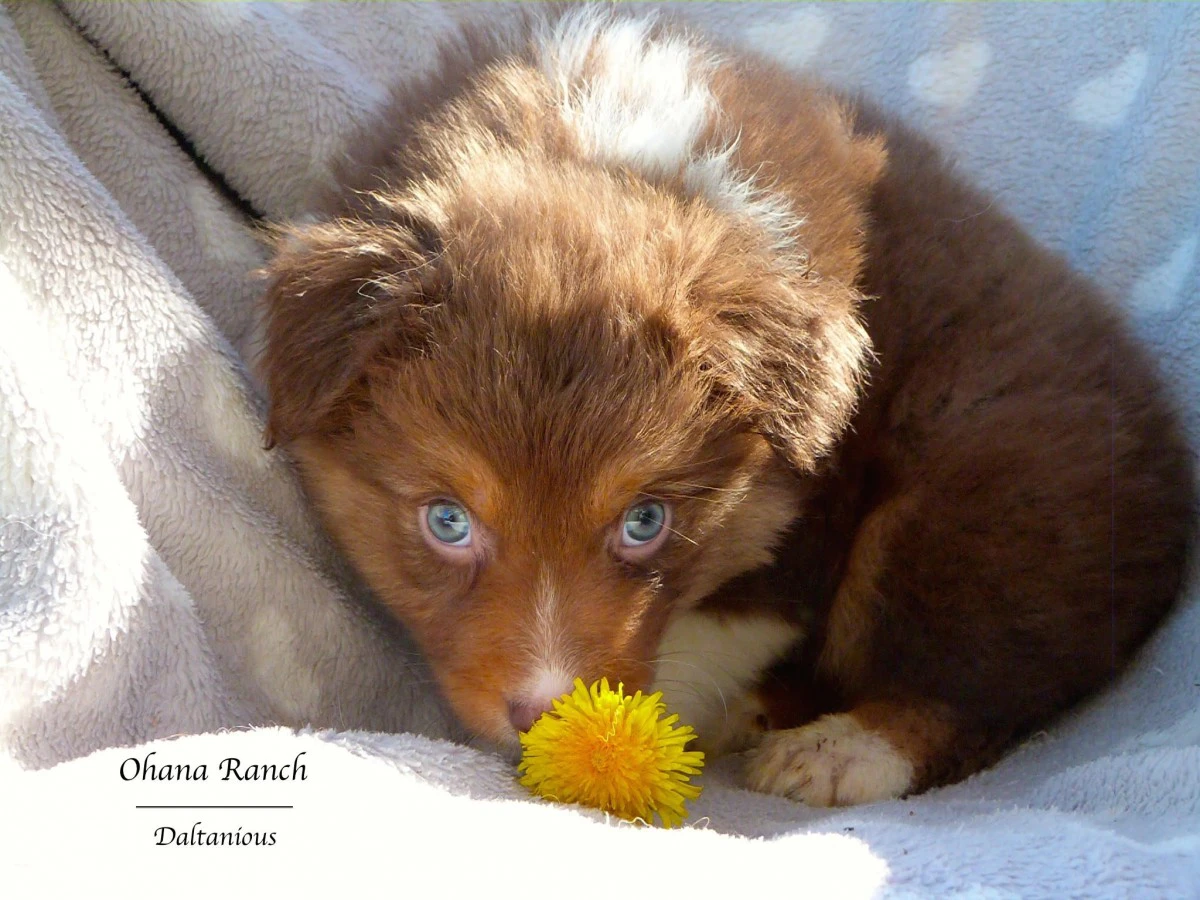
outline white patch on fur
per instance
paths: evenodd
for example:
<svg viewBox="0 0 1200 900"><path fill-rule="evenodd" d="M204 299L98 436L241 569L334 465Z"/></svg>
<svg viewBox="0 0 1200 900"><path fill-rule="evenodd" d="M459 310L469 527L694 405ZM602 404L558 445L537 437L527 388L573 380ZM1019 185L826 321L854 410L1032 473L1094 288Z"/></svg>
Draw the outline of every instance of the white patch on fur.
<svg viewBox="0 0 1200 900"><path fill-rule="evenodd" d="M734 178L733 158L737 147L736 138L722 149L707 152L691 159L684 172L684 186L689 193L705 197L714 208L730 214L743 216L758 224L771 240L773 248L780 251L789 249L794 245L797 232L803 224L803 219L797 216L788 200L780 195L757 188L751 177Z"/></svg>
<svg viewBox="0 0 1200 900"><path fill-rule="evenodd" d="M517 698L532 705L550 708L551 702L570 692L573 688L574 678L568 671L552 666L544 666L535 670L529 682L517 694Z"/></svg>
<svg viewBox="0 0 1200 900"><path fill-rule="evenodd" d="M556 620L558 601L558 593L547 573L543 571L540 575L534 599L534 609L531 648L536 664L561 667L558 657L558 630Z"/></svg>
<svg viewBox="0 0 1200 900"><path fill-rule="evenodd" d="M556 699L571 689L574 680L573 667L562 651L557 615L559 600L559 594L548 574L543 571L539 579L534 600L533 626L531 631L530 652L532 659L532 673L525 686L519 689L515 696L532 702Z"/></svg>
<svg viewBox="0 0 1200 900"><path fill-rule="evenodd" d="M693 147L713 115L713 99L702 77L715 63L679 37L651 40L652 18L620 19L600 10L584 10L561 19L549 40L540 47L542 69L558 86L563 117L577 131L585 147L601 161L626 164L651 177L676 173L689 160Z"/></svg>
<svg viewBox="0 0 1200 900"><path fill-rule="evenodd" d="M914 766L885 738L864 728L851 713L825 716L803 727L769 733L748 762L747 783L754 790L785 796L817 807L844 806L883 801L901 796L913 786Z"/></svg>
<svg viewBox="0 0 1200 900"><path fill-rule="evenodd" d="M538 64L558 93L562 118L575 132L584 151L602 164L628 167L651 181L681 176L686 191L708 201L714 208L752 221L765 231L778 250L790 247L802 222L785 199L757 188L751 175L737 170L733 163L739 137L721 124L722 114L707 81L722 60L681 34L654 35L654 17L629 18L604 9L583 8L567 15L541 33L537 42ZM714 124L721 135L716 144L701 140Z"/></svg>
<svg viewBox="0 0 1200 900"><path fill-rule="evenodd" d="M669 625L660 644L658 655L659 662L653 691L662 691L668 708L680 716L680 722L695 727L701 747L711 753L741 749L757 740L756 717L761 711L747 694L765 668L778 659L802 635L799 629L775 617L757 616L728 616L719 618L713 614L689 611L676 616Z"/></svg>

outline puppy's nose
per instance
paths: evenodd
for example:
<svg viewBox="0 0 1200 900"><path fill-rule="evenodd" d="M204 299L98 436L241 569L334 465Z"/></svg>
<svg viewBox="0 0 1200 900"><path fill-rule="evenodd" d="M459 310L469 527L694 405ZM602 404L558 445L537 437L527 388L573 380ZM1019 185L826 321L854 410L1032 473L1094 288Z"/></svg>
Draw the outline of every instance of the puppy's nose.
<svg viewBox="0 0 1200 900"><path fill-rule="evenodd" d="M526 700L509 702L509 720L519 733L528 731L541 715L552 707L552 701L549 697L543 700L530 701Z"/></svg>
<svg viewBox="0 0 1200 900"><path fill-rule="evenodd" d="M515 687L508 704L510 722L518 732L527 732L543 713L551 709L554 701L571 691L574 678L569 673L553 666L543 666L531 673L526 681Z"/></svg>

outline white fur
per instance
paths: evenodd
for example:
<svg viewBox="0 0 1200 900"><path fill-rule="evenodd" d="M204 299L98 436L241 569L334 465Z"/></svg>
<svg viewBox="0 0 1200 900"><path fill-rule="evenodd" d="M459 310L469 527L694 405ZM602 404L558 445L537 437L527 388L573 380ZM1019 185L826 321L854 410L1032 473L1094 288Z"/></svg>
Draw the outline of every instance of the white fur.
<svg viewBox="0 0 1200 900"><path fill-rule="evenodd" d="M548 707L551 700L559 698L572 688L574 667L564 654L561 647L561 631L557 623L557 613L559 602L559 594L549 576L543 572L539 580L534 599L534 610L531 646L532 670L527 682L518 689L516 696L532 704L543 704Z"/></svg>
<svg viewBox="0 0 1200 900"><path fill-rule="evenodd" d="M542 69L558 87L563 118L577 131L584 146L601 161L628 165L651 177L673 174L688 162L693 148L713 115L713 100L702 77L714 62L678 38L651 40L648 34L654 23L648 19L615 19L601 11L589 10L562 18L549 41L540 47Z"/></svg>
<svg viewBox="0 0 1200 900"><path fill-rule="evenodd" d="M691 194L704 197L715 208L734 215L741 215L754 222L766 233L777 251L787 250L794 245L796 233L804 224L803 218L798 216L789 201L781 195L758 188L749 174L737 178L732 161L738 147L736 139L720 149L710 151L691 158L684 172L684 186Z"/></svg>
<svg viewBox="0 0 1200 900"><path fill-rule="evenodd" d="M679 714L681 722L693 726L703 747L710 752L742 748L749 742L759 710L746 695L762 671L781 656L802 634L799 629L775 617L757 616L731 616L720 618L712 614L689 611L679 615L670 623L659 648L659 662L654 690L662 690L669 709Z"/></svg>
<svg viewBox="0 0 1200 900"><path fill-rule="evenodd" d="M518 696L530 705L541 706L549 709L552 701L560 698L572 690L574 679L569 671L552 666L545 666L536 669L524 689L519 692Z"/></svg>
<svg viewBox="0 0 1200 900"><path fill-rule="evenodd" d="M539 578L535 596L531 646L534 666L538 671L571 672L576 668L575 663L564 650L559 615L560 593L548 574L544 570Z"/></svg>
<svg viewBox="0 0 1200 900"><path fill-rule="evenodd" d="M681 34L654 34L654 18L626 18L603 9L584 8L567 15L541 33L537 43L537 64L557 89L562 117L575 131L584 150L601 163L628 167L651 181L681 176L685 190L720 210L756 223L778 249L789 248L802 221L784 198L756 187L752 174L736 170L734 162L739 137L723 122L723 114L709 87L709 78L722 59ZM702 140L710 129L717 139Z"/></svg>
<svg viewBox="0 0 1200 900"><path fill-rule="evenodd" d="M803 727L768 734L748 764L747 783L752 789L786 796L814 806L844 806L876 802L901 796L913 786L914 766L885 738L864 728L851 713L825 716Z"/></svg>
<svg viewBox="0 0 1200 900"><path fill-rule="evenodd" d="M539 578L534 599L534 608L531 644L536 663L561 667L561 663L558 659L557 623L558 593L546 572L542 571Z"/></svg>

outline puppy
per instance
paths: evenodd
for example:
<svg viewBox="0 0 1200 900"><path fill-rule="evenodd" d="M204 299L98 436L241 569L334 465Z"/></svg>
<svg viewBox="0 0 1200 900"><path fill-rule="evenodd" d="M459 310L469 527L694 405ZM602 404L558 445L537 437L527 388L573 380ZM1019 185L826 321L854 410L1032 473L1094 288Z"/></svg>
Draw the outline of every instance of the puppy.
<svg viewBox="0 0 1200 900"><path fill-rule="evenodd" d="M518 35L463 38L429 82L403 87L387 115L356 141L339 190L314 223L285 229L269 271L264 369L272 400L268 440L288 445L328 527L386 607L416 636L458 717L477 735L508 746L578 678L622 681L627 690L661 688L713 749L758 747L747 759L748 785L818 805L876 802L961 778L991 763L1011 742L1108 680L1166 612L1180 590L1195 509L1193 462L1147 356L1096 290L953 175L929 143L866 106L669 25L590 7L527 15Z"/></svg>

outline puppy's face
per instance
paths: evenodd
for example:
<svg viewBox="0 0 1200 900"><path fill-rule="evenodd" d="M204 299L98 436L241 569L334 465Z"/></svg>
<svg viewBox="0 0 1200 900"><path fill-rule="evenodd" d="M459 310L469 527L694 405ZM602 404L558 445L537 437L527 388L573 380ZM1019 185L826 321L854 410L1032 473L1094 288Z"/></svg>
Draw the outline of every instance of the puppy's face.
<svg viewBox="0 0 1200 900"><path fill-rule="evenodd" d="M865 340L854 317L855 296L841 284L805 283L734 225L605 176L578 172L505 193L494 175L430 220L401 198L373 218L311 227L294 235L274 262L265 367L273 398L272 434L289 442L331 531L386 605L415 634L456 713L479 735L508 743L573 682L606 676L632 690L650 685L660 636L672 612L691 605L735 574L769 562L772 546L797 511L795 468L806 468L841 430L853 400Z"/></svg>

